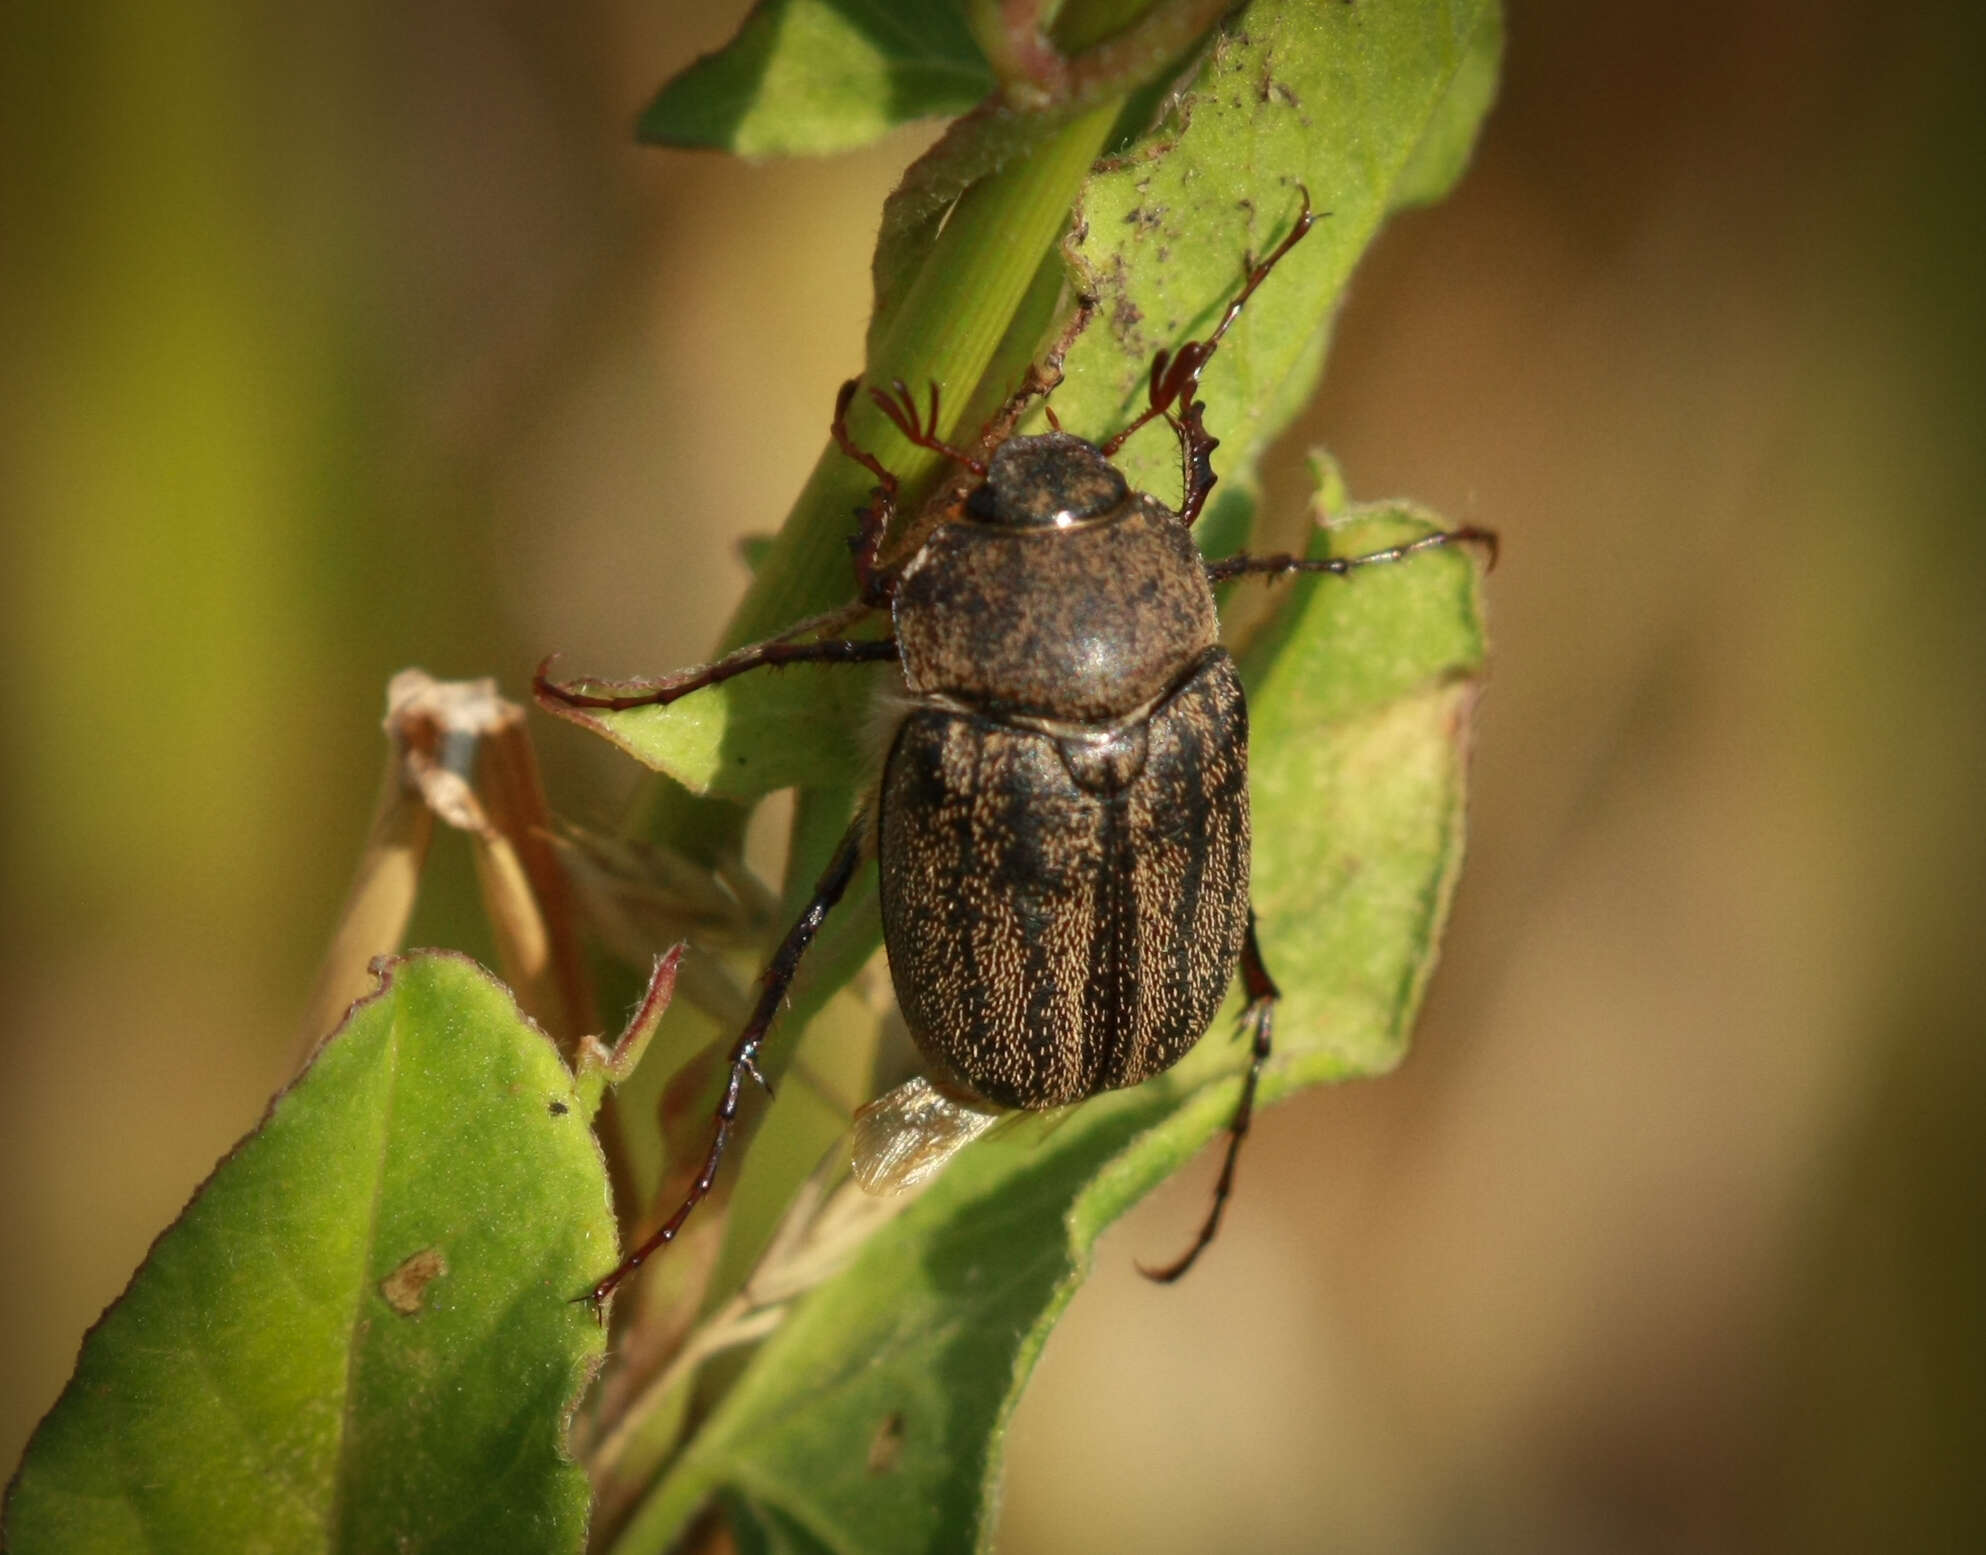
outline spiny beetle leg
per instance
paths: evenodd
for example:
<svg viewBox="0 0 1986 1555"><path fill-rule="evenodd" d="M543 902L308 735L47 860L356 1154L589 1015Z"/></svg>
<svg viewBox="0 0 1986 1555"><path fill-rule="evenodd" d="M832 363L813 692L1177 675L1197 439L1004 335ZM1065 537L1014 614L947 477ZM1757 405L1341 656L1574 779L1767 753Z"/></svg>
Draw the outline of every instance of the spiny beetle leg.
<svg viewBox="0 0 1986 1555"><path fill-rule="evenodd" d="M1011 393L980 431L976 444L982 454L991 452L1014 433L1028 407L1037 400L1046 401L1062 383L1067 352L1088 327L1096 308L1095 298L1079 297L1070 319L1043 357L1029 367L1021 385ZM1063 430L1051 404L1043 403L1043 415L1055 431Z"/></svg>
<svg viewBox="0 0 1986 1555"><path fill-rule="evenodd" d="M1180 512L1182 522L1189 530L1195 525L1217 480L1210 457L1221 441L1206 430L1203 420L1205 404L1195 399L1177 417L1167 417L1179 437L1183 475L1183 494Z"/></svg>
<svg viewBox="0 0 1986 1555"><path fill-rule="evenodd" d="M1251 1033L1251 1057L1239 1101L1229 1127L1228 1142L1209 1214L1186 1252L1172 1263L1156 1269L1137 1264L1140 1273L1157 1283L1172 1283L1182 1277L1216 1236L1233 1187L1240 1148L1250 1128L1260 1077L1272 1050L1273 1010L1281 995L1264 962L1257 937L1255 916L1251 907L1240 965L1246 1002L1241 1018L1241 1027Z"/></svg>
<svg viewBox="0 0 1986 1555"><path fill-rule="evenodd" d="M772 640L747 646L716 662L631 691L615 694L587 693L549 679L550 658L542 662L533 676L533 689L541 702L571 708L622 710L646 706L665 706L695 691L732 679L754 669L800 663L858 663L896 660L899 652L894 637L875 639L832 639L803 643Z"/></svg>
<svg viewBox="0 0 1986 1555"><path fill-rule="evenodd" d="M860 860L868 824L868 811L860 809L817 883L810 901L785 937L762 977L760 996L729 1057L730 1071L722 1098L714 1112L714 1133L700 1170L681 1204L664 1224L580 1299L590 1302L597 1314L617 1287L656 1250L674 1241L690 1215L713 1188L725 1148L735 1125L745 1084L750 1079L771 1092L756 1062L770 1024L785 999L801 961L831 909L840 901Z"/></svg>
<svg viewBox="0 0 1986 1555"><path fill-rule="evenodd" d="M1270 577L1304 573L1326 573L1341 576L1363 566L1401 561L1423 551L1459 544L1480 545L1486 554L1488 567L1495 567L1500 540L1494 531L1470 527L1430 533L1399 545L1356 556L1312 558L1286 553L1267 556L1240 554L1205 563L1210 582L1218 583L1246 575Z"/></svg>

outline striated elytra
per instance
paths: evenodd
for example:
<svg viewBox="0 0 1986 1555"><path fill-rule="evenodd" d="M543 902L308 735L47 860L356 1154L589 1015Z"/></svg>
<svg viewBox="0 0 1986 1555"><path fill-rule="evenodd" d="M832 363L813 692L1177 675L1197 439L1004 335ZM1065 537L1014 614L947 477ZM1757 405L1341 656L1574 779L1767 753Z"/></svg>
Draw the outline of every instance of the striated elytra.
<svg viewBox="0 0 1986 1555"><path fill-rule="evenodd" d="M1231 658L1220 646L1212 589L1187 529L1152 496L1132 492L1098 448L1062 432L1002 443L960 520L938 528L904 570L892 609L908 701L885 764L877 809L882 918L893 983L913 1038L943 1079L1002 1108L1047 1109L1140 1081L1176 1063L1208 1027L1235 972L1247 923L1249 838L1244 700Z"/></svg>

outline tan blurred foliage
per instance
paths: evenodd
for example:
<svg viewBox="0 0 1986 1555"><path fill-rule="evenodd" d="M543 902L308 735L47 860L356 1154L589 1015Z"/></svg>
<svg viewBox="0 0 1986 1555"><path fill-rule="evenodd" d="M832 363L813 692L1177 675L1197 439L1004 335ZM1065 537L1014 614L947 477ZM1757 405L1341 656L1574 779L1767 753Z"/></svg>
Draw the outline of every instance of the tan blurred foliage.
<svg viewBox="0 0 1986 1555"><path fill-rule="evenodd" d="M1446 207L1400 220L1361 271L1321 400L1274 472L1289 523L1305 444L1329 444L1360 496L1410 495L1505 536L1469 864L1447 960L1413 1060L1391 1080L1309 1097L1265 1119L1218 1254L1177 1291L1152 1291L1130 1269L1192 1220L1206 1185L1189 1173L1112 1238L1015 1425L1003 1548L1380 1551L1978 1547L1986 1331L1982 1018L1968 981L1986 881L1986 589L1980 524L1979 29L1961 6L1607 7L1514 0L1506 91L1473 174ZM650 89L727 29L719 8L687 4L302 9L242 0L91 10L32 0L2 22L7 198L1 258L6 766L0 1260L0 1458L11 1464L98 1311L274 1087L367 821L385 679L407 663L521 687L545 650L610 673L700 657L742 584L736 537L774 525L819 449L835 383L857 366L875 211L915 138L827 164L758 166L635 149L628 126ZM610 819L633 775L602 748L539 722L553 803L583 821ZM487 952L461 857L434 882L414 937Z"/></svg>

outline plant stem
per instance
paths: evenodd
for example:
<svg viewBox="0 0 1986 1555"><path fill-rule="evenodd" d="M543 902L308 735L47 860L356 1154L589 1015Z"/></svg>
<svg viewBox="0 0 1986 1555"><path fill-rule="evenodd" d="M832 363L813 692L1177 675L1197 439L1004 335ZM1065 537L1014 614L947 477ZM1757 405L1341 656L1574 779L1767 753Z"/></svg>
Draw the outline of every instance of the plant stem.
<svg viewBox="0 0 1986 1555"><path fill-rule="evenodd" d="M918 390L936 382L956 411L976 387L1049 246L1059 239L1073 203L1114 121L1119 102L1114 98L1080 115L965 193L957 203L869 364L865 381L885 386L898 377ZM867 499L873 478L828 443L790 517L732 619L722 645L726 649L761 638L847 597L851 584L845 545L856 511ZM898 473L908 497L937 469L937 456L909 446L872 406L859 399L850 411L851 433Z"/></svg>

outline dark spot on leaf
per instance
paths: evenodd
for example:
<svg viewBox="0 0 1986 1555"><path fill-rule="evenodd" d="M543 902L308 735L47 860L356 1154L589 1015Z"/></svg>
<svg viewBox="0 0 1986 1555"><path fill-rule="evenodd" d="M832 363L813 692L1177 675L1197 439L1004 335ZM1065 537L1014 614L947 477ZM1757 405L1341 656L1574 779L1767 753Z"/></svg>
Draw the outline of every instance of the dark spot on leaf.
<svg viewBox="0 0 1986 1555"><path fill-rule="evenodd" d="M871 1441L867 1457L867 1468L872 1475L888 1473L897 1466L902 1452L905 1422L901 1411L893 1411L880 1422Z"/></svg>
<svg viewBox="0 0 1986 1555"><path fill-rule="evenodd" d="M411 1255L380 1283L380 1294L394 1310L403 1315L412 1315L421 1310L427 1285L448 1273L446 1261L439 1248L427 1247Z"/></svg>
<svg viewBox="0 0 1986 1555"><path fill-rule="evenodd" d="M548 1104L548 1110L552 1116L565 1116L570 1110L567 1103L554 1097Z"/></svg>
<svg viewBox="0 0 1986 1555"><path fill-rule="evenodd" d="M1279 102L1290 107L1297 107L1299 101L1295 92L1284 82L1274 75L1269 61L1265 59L1256 89L1258 100L1264 104Z"/></svg>

